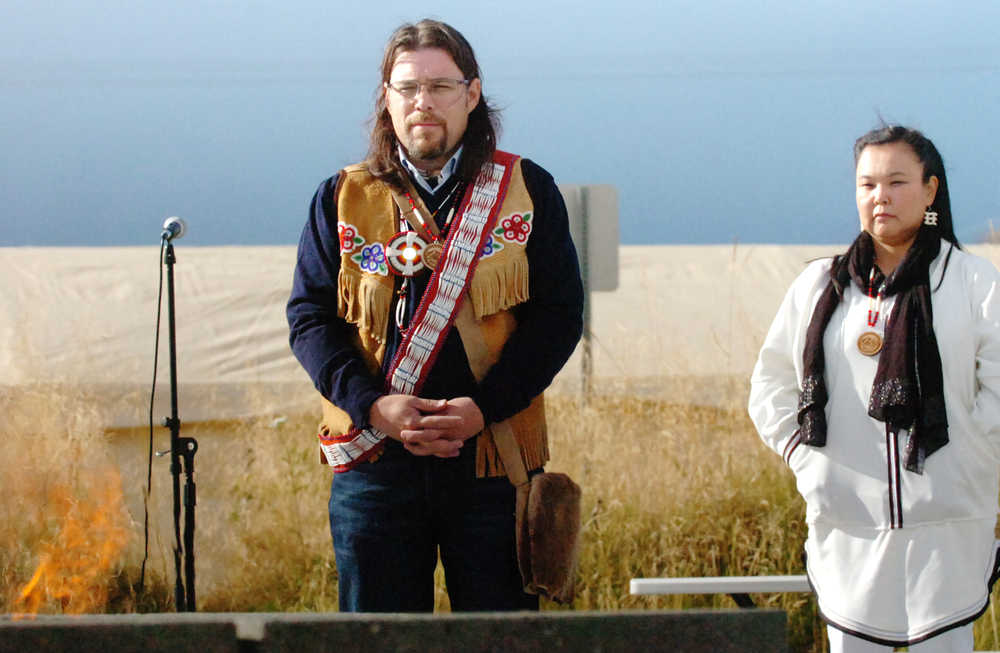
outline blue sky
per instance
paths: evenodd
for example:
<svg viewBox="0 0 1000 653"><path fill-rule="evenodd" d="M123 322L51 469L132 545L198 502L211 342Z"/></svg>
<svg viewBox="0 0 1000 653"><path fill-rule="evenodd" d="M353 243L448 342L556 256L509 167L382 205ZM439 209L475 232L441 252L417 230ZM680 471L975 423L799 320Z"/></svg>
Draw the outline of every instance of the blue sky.
<svg viewBox="0 0 1000 653"><path fill-rule="evenodd" d="M847 242L856 232L850 145L881 116L922 128L946 156L960 239L976 240L990 219L1000 224L1000 3L990 0L963 2L589 2L423 3L382 2L365 4L321 2L51 2L7 0L0 7L0 145L9 153L0 170L0 245L128 245L155 242L162 219L177 213L190 223L189 244L289 244L296 241L312 191L323 178L363 156L365 127L384 41L399 22L433 16L455 24L473 43L485 74L485 90L504 111L503 147L538 161L563 183L613 183L619 188L622 242Z"/></svg>

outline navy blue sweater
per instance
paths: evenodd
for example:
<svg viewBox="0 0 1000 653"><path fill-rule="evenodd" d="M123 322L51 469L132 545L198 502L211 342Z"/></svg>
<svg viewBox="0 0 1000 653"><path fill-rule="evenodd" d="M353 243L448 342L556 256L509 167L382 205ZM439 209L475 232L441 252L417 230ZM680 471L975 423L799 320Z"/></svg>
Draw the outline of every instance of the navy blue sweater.
<svg viewBox="0 0 1000 653"><path fill-rule="evenodd" d="M530 279L530 300L513 308L518 326L506 344L498 361L478 385L473 376L456 329L452 328L419 395L430 399L470 396L482 411L486 424L503 420L523 410L551 381L573 351L582 333L583 292L575 249L571 240L564 201L550 174L529 160L522 159L523 177L533 204L533 228L526 249ZM386 333L387 348L381 377L372 375L349 339L349 325L337 315L337 281L340 259L335 191L337 175L321 183L315 194L299 244L292 291L287 307L291 348L321 394L349 414L356 427L367 425L369 408L385 392L385 372L402 338L391 316ZM451 192L459 181L455 176L431 193L417 187L428 208L441 223L463 189ZM406 306L407 321L412 316L431 276L426 271L412 278Z"/></svg>

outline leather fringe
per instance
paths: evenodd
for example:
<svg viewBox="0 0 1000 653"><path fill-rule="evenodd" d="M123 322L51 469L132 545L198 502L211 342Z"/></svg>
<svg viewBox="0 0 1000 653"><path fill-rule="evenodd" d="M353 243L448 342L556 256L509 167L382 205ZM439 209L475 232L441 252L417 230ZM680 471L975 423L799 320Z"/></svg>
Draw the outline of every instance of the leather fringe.
<svg viewBox="0 0 1000 653"><path fill-rule="evenodd" d="M469 293L476 318L480 319L527 301L530 295L529 276L529 266L525 257L503 265L495 270L486 269L487 265L481 264L469 287Z"/></svg>
<svg viewBox="0 0 1000 653"><path fill-rule="evenodd" d="M533 412L533 408L542 408L535 404L513 418L515 422L514 434L520 449L527 470L540 469L550 458L544 417L538 419L532 418L529 414ZM506 476L506 472L491 433L488 429L477 437L476 464L476 474L477 478Z"/></svg>
<svg viewBox="0 0 1000 653"><path fill-rule="evenodd" d="M393 294L392 288L374 278L368 279L371 275L357 273L342 267L338 277L338 314L380 343L384 342Z"/></svg>

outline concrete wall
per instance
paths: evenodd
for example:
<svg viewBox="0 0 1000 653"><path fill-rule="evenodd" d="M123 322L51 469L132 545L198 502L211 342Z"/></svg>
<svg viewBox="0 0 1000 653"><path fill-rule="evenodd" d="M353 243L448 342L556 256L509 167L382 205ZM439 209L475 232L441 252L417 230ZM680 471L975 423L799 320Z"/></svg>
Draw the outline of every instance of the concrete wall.
<svg viewBox="0 0 1000 653"><path fill-rule="evenodd" d="M196 651L200 653L248 653L295 652L366 653L380 651L423 653L564 653L632 651L683 653L780 653L786 652L786 614L781 611L755 609L667 611L502 613L424 615L270 614L223 614L89 615L77 617L42 617L16 620L9 616L0 617L0 653L65 651L133 653Z"/></svg>

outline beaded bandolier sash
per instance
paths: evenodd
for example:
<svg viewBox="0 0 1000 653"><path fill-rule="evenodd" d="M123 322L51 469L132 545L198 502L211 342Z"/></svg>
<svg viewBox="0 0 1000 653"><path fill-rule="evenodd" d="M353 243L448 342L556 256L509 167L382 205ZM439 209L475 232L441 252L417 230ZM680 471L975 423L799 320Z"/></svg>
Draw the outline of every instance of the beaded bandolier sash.
<svg viewBox="0 0 1000 653"><path fill-rule="evenodd" d="M462 199L421 301L386 374L385 389L390 393L418 395L463 302L471 302L477 322L490 346L491 363L496 361L504 343L517 325L507 309L528 299L528 270L524 248L530 235L533 209L521 175L519 158L498 150L492 162L487 163ZM384 336L394 287L387 259L395 250L382 244L391 240L396 212L389 188L369 176L361 165L345 169L338 183L338 231L340 236L342 263L338 287L338 313L356 327L356 344L373 372L379 369L385 352ZM355 427L345 413L324 398L324 418L318 433L322 460L340 473L378 455L387 436L369 425ZM548 458L541 395L511 421L528 468L540 467ZM493 476L505 474L489 432L477 437L477 476ZM359 181L344 182L350 174Z"/></svg>

